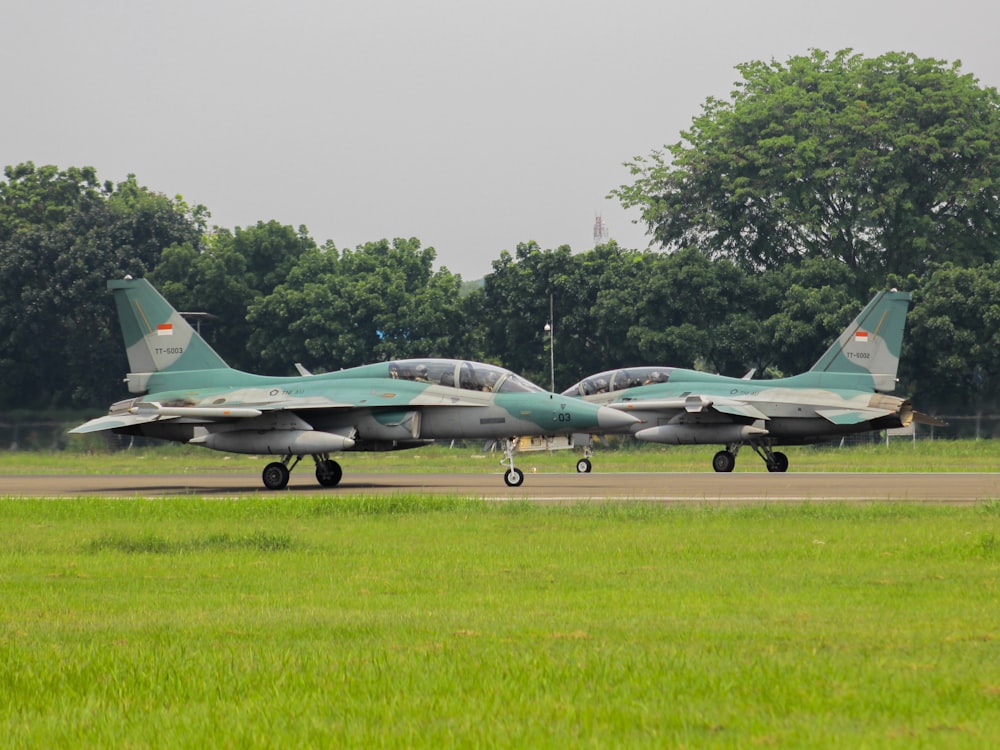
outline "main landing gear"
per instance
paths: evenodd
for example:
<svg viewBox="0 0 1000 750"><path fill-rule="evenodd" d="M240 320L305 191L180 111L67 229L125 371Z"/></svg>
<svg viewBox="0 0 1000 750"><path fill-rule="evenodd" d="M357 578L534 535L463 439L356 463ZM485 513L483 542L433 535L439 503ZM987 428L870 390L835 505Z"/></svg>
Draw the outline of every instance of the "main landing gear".
<svg viewBox="0 0 1000 750"><path fill-rule="evenodd" d="M750 447L763 459L769 472L776 473L783 473L787 471L789 464L787 455L779 451L772 451L769 444L758 441L749 442ZM732 472L735 466L736 457L742 444L735 443L727 446L726 450L719 451L713 458L712 463L713 469L717 472Z"/></svg>
<svg viewBox="0 0 1000 750"><path fill-rule="evenodd" d="M512 487L520 486L524 480L524 472L514 466L514 459L513 455L516 450L517 444L517 438L503 440L503 445L504 457L499 463L506 468L504 475L504 480L507 486Z"/></svg>
<svg viewBox="0 0 1000 750"><path fill-rule="evenodd" d="M288 484L291 472L303 457L287 455L283 457L281 461L269 463L264 469L262 475L263 485L270 490L277 490L284 489ZM341 482L343 471L339 463L329 458L329 454L314 454L313 458L316 466L315 472L318 483L324 487L335 487Z"/></svg>

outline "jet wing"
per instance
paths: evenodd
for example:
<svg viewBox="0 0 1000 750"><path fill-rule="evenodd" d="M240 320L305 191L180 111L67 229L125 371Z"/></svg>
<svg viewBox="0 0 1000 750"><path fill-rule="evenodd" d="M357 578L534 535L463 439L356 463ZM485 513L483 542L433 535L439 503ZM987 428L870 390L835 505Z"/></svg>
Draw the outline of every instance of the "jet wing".
<svg viewBox="0 0 1000 750"><path fill-rule="evenodd" d="M148 415L141 415L122 413L95 418L70 430L70 434L82 434L138 425L163 419L175 419L175 416L162 417L156 414Z"/></svg>
<svg viewBox="0 0 1000 750"><path fill-rule="evenodd" d="M143 402L129 410L93 419L69 431L72 434L82 434L181 418L187 418L208 421L230 421L235 419L250 418L260 416L262 412L256 408L238 407L206 407L164 406L157 402Z"/></svg>
<svg viewBox="0 0 1000 750"><path fill-rule="evenodd" d="M703 413L711 411L745 419L768 421L770 417L747 401L711 396L690 395L683 398L643 401L635 401L610 404L613 408L638 411L671 412L683 410L689 413ZM852 425L871 421L879 418L896 414L896 410L867 407L855 407L853 408L834 408L817 410L817 414L836 425Z"/></svg>
<svg viewBox="0 0 1000 750"><path fill-rule="evenodd" d="M415 399L408 395L387 391L376 393L367 392L353 402L332 400L324 397L289 398L250 406L237 405L215 406L166 406L157 402L141 402L127 411L95 418L69 431L73 434L82 434L138 425L159 421L182 418L210 422L225 422L258 417L265 413L331 410L346 410L358 408L398 408L402 405L413 407L442 405L457 406L483 406L491 401L486 394L480 396L473 391L468 398L457 398L453 396L422 396Z"/></svg>

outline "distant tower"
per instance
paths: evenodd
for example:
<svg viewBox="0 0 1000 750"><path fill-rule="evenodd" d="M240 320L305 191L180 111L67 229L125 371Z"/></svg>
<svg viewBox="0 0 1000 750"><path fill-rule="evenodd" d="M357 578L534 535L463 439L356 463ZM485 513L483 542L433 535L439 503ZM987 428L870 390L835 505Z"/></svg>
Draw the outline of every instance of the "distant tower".
<svg viewBox="0 0 1000 750"><path fill-rule="evenodd" d="M595 246L603 244L607 240L609 235L607 226L604 222L602 216L599 214L595 214L595 219L593 233L594 244Z"/></svg>

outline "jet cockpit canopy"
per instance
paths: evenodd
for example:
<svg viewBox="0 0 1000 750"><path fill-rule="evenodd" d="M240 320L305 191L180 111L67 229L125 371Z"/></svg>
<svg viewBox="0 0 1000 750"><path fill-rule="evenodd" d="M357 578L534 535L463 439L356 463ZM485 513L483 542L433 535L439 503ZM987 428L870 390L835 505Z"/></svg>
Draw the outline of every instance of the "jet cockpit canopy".
<svg viewBox="0 0 1000 750"><path fill-rule="evenodd" d="M561 395L579 397L612 392L645 385L668 382L671 373L673 368L667 367L643 366L607 371L590 376L563 391Z"/></svg>
<svg viewBox="0 0 1000 750"><path fill-rule="evenodd" d="M494 365L469 361L445 359L405 359L388 362L389 377L477 391L499 393L526 392L545 392L545 390L511 371Z"/></svg>

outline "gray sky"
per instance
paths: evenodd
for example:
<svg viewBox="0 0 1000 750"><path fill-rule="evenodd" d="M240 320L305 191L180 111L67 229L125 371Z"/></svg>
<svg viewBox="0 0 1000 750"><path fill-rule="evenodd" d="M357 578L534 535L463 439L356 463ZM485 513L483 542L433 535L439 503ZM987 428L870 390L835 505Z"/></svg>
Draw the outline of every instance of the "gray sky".
<svg viewBox="0 0 1000 750"><path fill-rule="evenodd" d="M978 1L874 0L814 4L804 0L720 0L713 2L558 0L337 0L173 0L167 3L138 0L6 0L2 6L0 160L4 166L21 162L96 167L101 178L119 181L131 172L148 188L208 206L215 224L231 228L272 219L295 226L305 224L318 244L332 239L340 249L387 237L414 236L437 250L439 263L469 280L488 274L500 251L534 239L545 249L567 244L578 252L592 248L594 218L599 212L619 245L646 248L644 230L606 193L631 179L622 162L677 140L709 96L728 97L739 63L849 48L871 57L893 50L955 62L986 86L1000 87L1000 5Z"/></svg>

